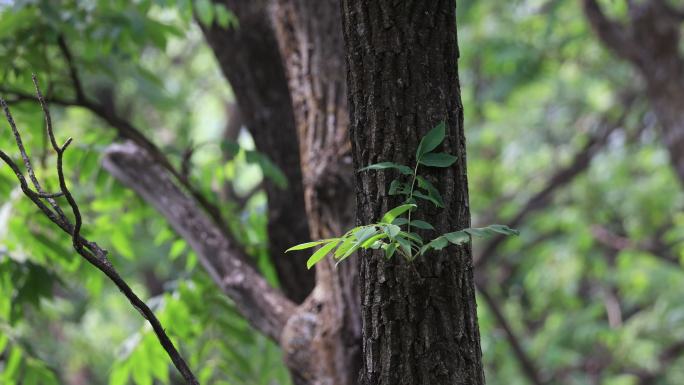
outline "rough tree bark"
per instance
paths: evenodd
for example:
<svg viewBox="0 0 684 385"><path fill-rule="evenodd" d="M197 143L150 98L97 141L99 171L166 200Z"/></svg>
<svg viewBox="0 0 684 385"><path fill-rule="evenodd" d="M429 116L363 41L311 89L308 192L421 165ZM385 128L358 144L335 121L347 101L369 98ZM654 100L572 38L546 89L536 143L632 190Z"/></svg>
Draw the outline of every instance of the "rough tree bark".
<svg viewBox="0 0 684 385"><path fill-rule="evenodd" d="M299 140L306 210L312 238L316 239L337 236L353 223L354 213L353 186L348 126L348 117L342 35L342 25L339 4L336 0L276 0L271 3L270 11L287 74ZM286 362L292 368L296 383L332 384L347 385L355 384L360 362L360 325L357 263L352 257L348 262L335 268L333 262L328 260L316 265L317 283L312 295L298 308L286 327L281 340Z"/></svg>
<svg viewBox="0 0 684 385"><path fill-rule="evenodd" d="M380 161L392 161L402 164L415 164L414 155L420 138L440 121L446 121L448 135L442 149L459 157L458 163L447 169L425 169L421 172L444 193L445 209L439 210L423 205L419 211L440 233L468 227L470 222L465 155L465 143L457 66L458 51L455 27L455 7L453 1L342 0L347 60L352 149L355 169ZM405 384L484 384L473 275L471 250L469 246L447 248L441 252L428 254L409 264L397 257L388 261L378 252L363 252L360 259L360 286L362 297L363 341L363 365L360 376L360 385ZM360 224L376 221L385 210L400 202L387 195L388 182L396 175L386 172L365 172L356 174L357 217Z"/></svg>
<svg viewBox="0 0 684 385"><path fill-rule="evenodd" d="M660 123L662 140L670 155L672 166L684 187L684 60L680 55L681 28L684 14L670 6L665 0L650 0L643 2L629 2L629 23L623 25L609 19L603 12L596 0L583 0L585 14L601 41L618 56L626 60L636 68L645 80L647 95Z"/></svg>
<svg viewBox="0 0 684 385"><path fill-rule="evenodd" d="M314 272L306 269L307 252L296 252L286 255L282 252L292 245L307 241L309 234L308 223L303 215L305 208L297 137L290 95L282 61L266 9L267 0L218 0L214 2L223 4L238 17L239 27L224 28L216 24L201 27L205 36L216 57L223 73L231 85L244 122L254 139L257 149L267 155L281 169L288 179L288 190L284 191L267 179L264 184L268 199L268 217L269 250L285 295L300 304L314 287Z"/></svg>

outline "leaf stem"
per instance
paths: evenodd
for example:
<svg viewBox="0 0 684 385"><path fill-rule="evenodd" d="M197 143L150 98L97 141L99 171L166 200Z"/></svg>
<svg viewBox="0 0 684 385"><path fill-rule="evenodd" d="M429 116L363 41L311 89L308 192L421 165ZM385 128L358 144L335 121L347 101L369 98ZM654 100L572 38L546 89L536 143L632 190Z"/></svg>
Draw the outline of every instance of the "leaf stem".
<svg viewBox="0 0 684 385"><path fill-rule="evenodd" d="M420 159L416 159L416 164L413 171L413 176L411 184L410 189L408 200L409 204L411 200L412 199L416 180L417 178L417 170L419 166ZM408 211L408 216L407 233L410 233L411 227L411 210Z"/></svg>

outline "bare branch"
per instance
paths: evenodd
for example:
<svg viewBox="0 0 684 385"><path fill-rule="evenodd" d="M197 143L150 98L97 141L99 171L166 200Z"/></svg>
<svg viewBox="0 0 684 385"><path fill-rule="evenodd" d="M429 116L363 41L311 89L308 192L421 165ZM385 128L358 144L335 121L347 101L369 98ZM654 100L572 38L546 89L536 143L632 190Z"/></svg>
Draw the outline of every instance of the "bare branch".
<svg viewBox="0 0 684 385"><path fill-rule="evenodd" d="M134 126L132 123L100 103L91 100L83 94L79 99L73 100L48 95L45 99L49 102L66 107L83 107L103 120L116 130L121 137L131 140L148 151L151 156L168 170L181 184L187 190L188 190L206 212L210 215L212 219L224 232L228 231L227 225L222 217L220 210L216 205L211 202L198 190L193 186L189 179L174 167L160 149L143 134L141 130ZM1 88L0 86L0 92L13 96L12 103L24 102L35 99L32 96L21 91ZM75 79L80 79L76 72ZM77 71L74 66L73 71Z"/></svg>
<svg viewBox="0 0 684 385"><path fill-rule="evenodd" d="M507 320L495 298L483 286L478 284L478 290L491 310L498 324L504 331L507 339L513 351L515 357L518 361L524 374L533 385L542 385L546 383L541 377L539 370L522 346L520 339L515 333Z"/></svg>
<svg viewBox="0 0 684 385"><path fill-rule="evenodd" d="M619 56L623 57L629 60L635 61L639 61L639 52L638 47L633 44L630 40L627 31L624 27L609 19L605 14L596 0L583 0L584 11L592 27L606 45L610 49Z"/></svg>
<svg viewBox="0 0 684 385"><path fill-rule="evenodd" d="M598 225L592 225L591 230L594 239L604 246L616 251L620 251L626 249L630 249L641 250L650 253L657 258L667 263L680 268L682 267L678 257L672 253L671 246L666 244L662 241L662 237L657 237L653 239L640 242L635 242L628 238L613 232L604 226Z"/></svg>
<svg viewBox="0 0 684 385"><path fill-rule="evenodd" d="M60 34L57 39L58 45L63 56L66 61L72 83L76 96L76 100L80 102L85 102L87 99L83 89L82 83L78 74L77 68L70 50L63 35Z"/></svg>
<svg viewBox="0 0 684 385"><path fill-rule="evenodd" d="M38 191L37 193L31 190L24 176L14 161L4 152L0 150L0 157L14 172L25 195L54 223L64 231L71 235L74 249L88 262L107 276L119 289L150 324L158 339L176 367L188 384L199 385L192 372L166 333L163 327L151 309L133 291L123 278L121 278L107 257L108 252L100 247L96 243L88 241L80 235L80 229L82 224L80 211L76 202L66 185L63 169L63 155L72 141L70 137L62 146L58 146L55 141L48 109L38 88L39 99L42 107L46 114L47 128L53 147L57 154L57 170L61 192L54 194L46 194L40 190L40 185L34 175L19 132L5 101L0 98L0 103L4 110L8 121L14 133L16 142L27 169ZM58 195L62 195L66 198L75 218L75 225L71 225L63 214L58 214L59 206L52 200L51 205L55 206L55 211L52 210L39 199L44 198L50 199Z"/></svg>
<svg viewBox="0 0 684 385"><path fill-rule="evenodd" d="M284 326L294 310L295 305L279 291L270 286L260 274L252 267L249 258L234 240L225 235L199 208L197 203L183 192L169 172L153 159L146 150L131 142L112 145L107 149L103 164L105 169L124 184L135 191L165 217L170 225L183 237L196 252L201 263L212 279L235 303L242 315L258 330L278 343Z"/></svg>

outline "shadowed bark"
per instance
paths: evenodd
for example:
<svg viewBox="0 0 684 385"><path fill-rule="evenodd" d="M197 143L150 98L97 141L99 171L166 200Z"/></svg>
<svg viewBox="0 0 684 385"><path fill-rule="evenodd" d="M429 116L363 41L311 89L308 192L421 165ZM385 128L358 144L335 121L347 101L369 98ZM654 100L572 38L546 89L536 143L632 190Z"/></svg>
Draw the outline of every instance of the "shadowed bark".
<svg viewBox="0 0 684 385"><path fill-rule="evenodd" d="M392 161L402 164L415 164L414 156L420 138L440 121L446 121L447 135L442 150L458 156L458 161L448 169L422 169L421 174L434 183L442 193L446 206L444 210L423 204L417 214L433 224L440 234L468 227L470 223L465 155L465 143L457 66L458 51L455 27L455 10L453 2L342 0L348 72L352 149L355 169L381 161ZM471 250L469 244L426 254L410 264L397 257L387 261L381 252L363 252L360 261L360 286L362 297L363 338L363 365L359 383L365 385L414 384L484 384L476 306ZM357 217L362 224L377 221L384 211L401 202L388 196L386 188L394 175L390 172L364 172L356 174Z"/></svg>
<svg viewBox="0 0 684 385"><path fill-rule="evenodd" d="M312 238L317 239L337 236L353 225L354 217L353 183L348 128L348 119L341 19L339 4L336 0L276 0L271 3L270 11L287 74L299 140L306 210ZM355 385L360 361L360 339L361 327L359 309L357 259L351 258L336 268L330 258L316 265L317 282L313 293L297 310L285 329L282 346L286 355L286 363L292 368L300 368L295 372L295 382L300 383ZM309 339L302 339L300 329L311 324Z"/></svg>
<svg viewBox="0 0 684 385"><path fill-rule="evenodd" d="M286 198L282 201L285 207L302 218L301 213L306 212L309 235L313 238L324 238L338 235L353 224L354 212L351 159L349 152L348 119L343 48L339 4L334 0L278 1L218 1L228 6L238 17L241 27L230 32L215 26L205 29L205 34L235 92L243 114L247 103L250 110L272 113L274 108L289 107L289 115L283 113L274 120L269 116L270 129L253 129L254 124L247 122L257 141L257 146L280 164L277 157L272 154L276 147L289 150L287 162L293 174L300 172L303 187L301 209L296 209ZM331 262L324 262L316 266L316 287L287 323L281 341L286 363L292 371L295 382L299 384L355 384L360 362L360 320L356 262L351 260L336 269ZM271 235L288 229L288 225L272 221ZM287 240L289 246L304 241L300 238ZM288 125L291 121L294 127L283 130L281 126L284 119ZM300 259L299 266L304 269L306 263ZM297 157L296 170L293 155Z"/></svg>
<svg viewBox="0 0 684 385"><path fill-rule="evenodd" d="M304 215L305 210L297 135L292 108L292 104L282 61L266 9L267 1L216 0L229 8L239 18L239 27L224 28L216 24L202 27L206 39L218 60L221 70L229 82L236 98L243 121L254 138L257 149L265 154L281 169L288 179L288 188L284 191L267 178L264 185L268 198L268 217L269 251L283 289L287 296L299 304L311 291L314 284L314 272L306 269L307 251L301 251L284 254L285 250L293 245L309 240L308 224Z"/></svg>

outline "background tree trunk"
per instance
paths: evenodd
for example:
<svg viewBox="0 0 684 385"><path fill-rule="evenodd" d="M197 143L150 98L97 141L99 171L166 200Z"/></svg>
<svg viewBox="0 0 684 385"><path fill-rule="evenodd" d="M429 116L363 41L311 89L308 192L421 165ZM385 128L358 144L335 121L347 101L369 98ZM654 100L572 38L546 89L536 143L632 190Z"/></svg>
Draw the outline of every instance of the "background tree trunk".
<svg viewBox="0 0 684 385"><path fill-rule="evenodd" d="M285 294L295 302L301 303L314 287L314 272L306 269L307 252L295 252L285 255L284 251L291 246L309 240L308 223L303 215L305 208L297 136L289 91L282 61L267 12L267 1L218 0L214 3L222 3L239 18L239 28L224 28L216 24L202 28L206 39L217 57L221 69L233 89L243 120L253 137L258 150L264 153L281 169L288 179L288 188L285 192L267 178L264 185L268 198L268 217L269 251Z"/></svg>
<svg viewBox="0 0 684 385"><path fill-rule="evenodd" d="M403 164L414 165L417 145L422 136L441 121L446 121L447 137L442 148L460 159L449 169L421 169L420 173L433 182L442 192L446 207L443 211L422 203L418 212L441 233L469 227L470 220L465 155L465 143L457 66L458 49L456 39L454 2L438 1L343 0L344 36L346 44L352 148L355 169L381 161L392 161ZM360 285L362 298L363 338L363 365L360 377L360 384L384 385L395 384L484 384L470 245L450 247L438 253L430 253L409 264L397 256L388 261L379 252L364 252L360 259ZM388 196L386 188L394 175L390 172L364 172L356 174L357 215L360 223L376 222L384 211L400 202Z"/></svg>
<svg viewBox="0 0 684 385"><path fill-rule="evenodd" d="M647 94L661 127L661 138L669 153L672 166L684 187L684 61L680 55L682 13L663 0L651 0L643 2L628 2L629 10L629 23L621 24L608 18L603 12L596 0L583 0L584 10L589 22L604 45L620 57L626 60L638 70L645 81Z"/></svg>
<svg viewBox="0 0 684 385"><path fill-rule="evenodd" d="M348 117L340 8L337 0L274 0L271 6L271 14L289 82L299 140L306 209L312 238L316 239L337 236L353 224L354 212L353 185L348 127ZM281 339L287 362L291 368L300 368L298 381L303 383L355 385L360 362L360 324L357 263L351 257L348 262L335 268L333 261L327 260L316 265L317 283L313 293L290 320ZM302 328L310 330L310 339L300 339Z"/></svg>

